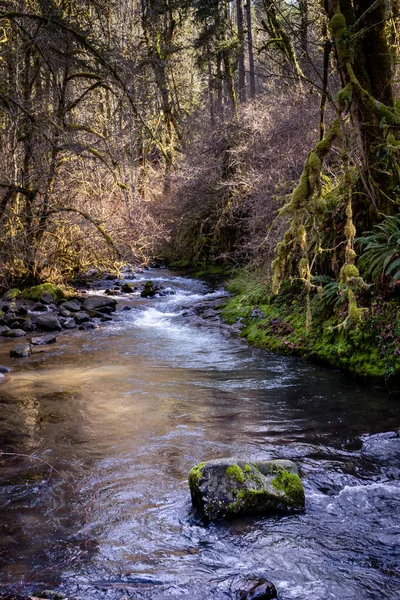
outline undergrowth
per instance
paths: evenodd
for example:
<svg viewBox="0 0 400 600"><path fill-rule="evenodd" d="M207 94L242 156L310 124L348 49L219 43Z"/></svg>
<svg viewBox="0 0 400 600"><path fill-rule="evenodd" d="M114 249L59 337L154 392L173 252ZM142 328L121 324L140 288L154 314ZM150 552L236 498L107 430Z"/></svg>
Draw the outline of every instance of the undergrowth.
<svg viewBox="0 0 400 600"><path fill-rule="evenodd" d="M363 318L361 322L352 321L348 313L348 303L343 300L344 290L340 290L336 282L332 282L325 287L330 293L323 294L314 293L311 300L312 324L307 334L306 291L301 281L285 282L278 295L273 295L265 282L260 281L259 274L242 272L231 281L228 287L234 295L227 302L223 310L223 318L230 323L241 322L243 326L241 335L254 345L283 354L294 355L328 364L365 378L388 381L391 377L400 372L400 328L399 315L400 305L397 299L385 300L382 296L374 294L373 290L360 291L356 301L363 307ZM346 327L337 327L346 320Z"/></svg>

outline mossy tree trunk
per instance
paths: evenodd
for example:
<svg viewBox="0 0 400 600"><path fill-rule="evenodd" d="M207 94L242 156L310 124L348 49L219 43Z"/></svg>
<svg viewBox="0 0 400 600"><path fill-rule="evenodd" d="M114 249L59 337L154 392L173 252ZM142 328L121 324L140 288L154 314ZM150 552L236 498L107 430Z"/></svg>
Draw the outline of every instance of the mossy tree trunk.
<svg viewBox="0 0 400 600"><path fill-rule="evenodd" d="M383 215L392 214L398 211L393 191L399 183L396 179L398 158L388 152L388 134L397 137L400 123L400 117L396 114L393 91L392 63L386 28L387 8L384 0L326 0L325 7L330 19L330 29L335 46L338 65L343 85L348 87L346 93L339 96L339 104L342 99L350 109L352 120L357 132L363 172L361 178L363 185L363 194L358 199L359 209L367 209L369 220L375 221ZM367 208L362 199L366 194L369 199Z"/></svg>

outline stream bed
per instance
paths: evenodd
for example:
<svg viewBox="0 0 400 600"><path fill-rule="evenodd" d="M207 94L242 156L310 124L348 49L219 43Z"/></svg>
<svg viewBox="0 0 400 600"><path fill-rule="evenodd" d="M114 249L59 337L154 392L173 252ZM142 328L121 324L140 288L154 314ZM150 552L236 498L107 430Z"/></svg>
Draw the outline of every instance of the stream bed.
<svg viewBox="0 0 400 600"><path fill-rule="evenodd" d="M117 319L94 331L60 334L56 344L25 359L9 359L10 342L0 343L0 362L14 369L0 385L0 450L11 454L0 456L0 592L34 593L49 588L60 590L71 600L163 599L222 600L230 598L225 583L238 574L263 575L275 583L281 600L400 600L400 398L360 385L339 372L249 347L231 328L221 323L212 311L213 303L226 293L196 279L191 279L163 270L152 270L136 277L163 284L170 295L148 299L132 294L120 298ZM192 515L187 479L190 468L201 461L232 455L251 459L290 458L300 465L306 496L306 512L291 516L242 518L203 527Z"/></svg>

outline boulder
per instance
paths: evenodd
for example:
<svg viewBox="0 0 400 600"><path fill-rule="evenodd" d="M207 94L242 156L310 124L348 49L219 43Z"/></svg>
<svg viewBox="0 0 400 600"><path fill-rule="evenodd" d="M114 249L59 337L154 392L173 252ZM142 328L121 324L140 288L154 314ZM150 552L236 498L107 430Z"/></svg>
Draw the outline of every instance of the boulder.
<svg viewBox="0 0 400 600"><path fill-rule="evenodd" d="M53 331L61 331L61 326L60 322L56 316L49 314L47 315L41 315L37 318L36 323L37 327L44 330Z"/></svg>
<svg viewBox="0 0 400 600"><path fill-rule="evenodd" d="M13 347L10 351L10 356L13 357L19 357L17 358L27 357L31 355L32 353L32 349L30 344L28 344L20 343L13 346Z"/></svg>
<svg viewBox="0 0 400 600"><path fill-rule="evenodd" d="M82 305L82 309L86 311L99 310L99 309L107 306L112 307L112 310L114 310L117 303L115 299L109 297L92 295L93 296L88 296L83 300Z"/></svg>
<svg viewBox="0 0 400 600"><path fill-rule="evenodd" d="M10 328L7 326L0 326L0 335L4 335L6 332L10 331Z"/></svg>
<svg viewBox="0 0 400 600"><path fill-rule="evenodd" d="M56 336L52 334L47 335L39 337L32 337L31 340L31 344L34 345L44 345L56 342Z"/></svg>
<svg viewBox="0 0 400 600"><path fill-rule="evenodd" d="M189 478L189 484L193 505L203 519L207 521L212 521L224 518L231 518L239 515L255 513L290 513L302 511L305 505L305 499L303 486L299 476L297 467L293 462L286 460L274 460L255 462L249 462L232 458L213 460L199 464L190 471Z"/></svg>

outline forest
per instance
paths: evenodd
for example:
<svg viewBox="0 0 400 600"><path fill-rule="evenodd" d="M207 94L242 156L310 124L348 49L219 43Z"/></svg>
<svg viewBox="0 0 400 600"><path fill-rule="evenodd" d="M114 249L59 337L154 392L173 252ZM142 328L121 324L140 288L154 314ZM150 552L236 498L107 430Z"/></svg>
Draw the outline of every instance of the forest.
<svg viewBox="0 0 400 600"><path fill-rule="evenodd" d="M400 370L398 283L400 279L400 195L399 4L397 0L298 0L247 0L114 0L0 1L0 284L3 290L46 282L66 284L90 268L116 272L126 263L147 264L156 259L175 267L229 274L234 295L223 311L228 322L242 321L246 338L263 347L325 361L360 375L388 380Z"/></svg>
<svg viewBox="0 0 400 600"><path fill-rule="evenodd" d="M400 0L0 0L0 600L394 600L400 596L400 555Z"/></svg>

